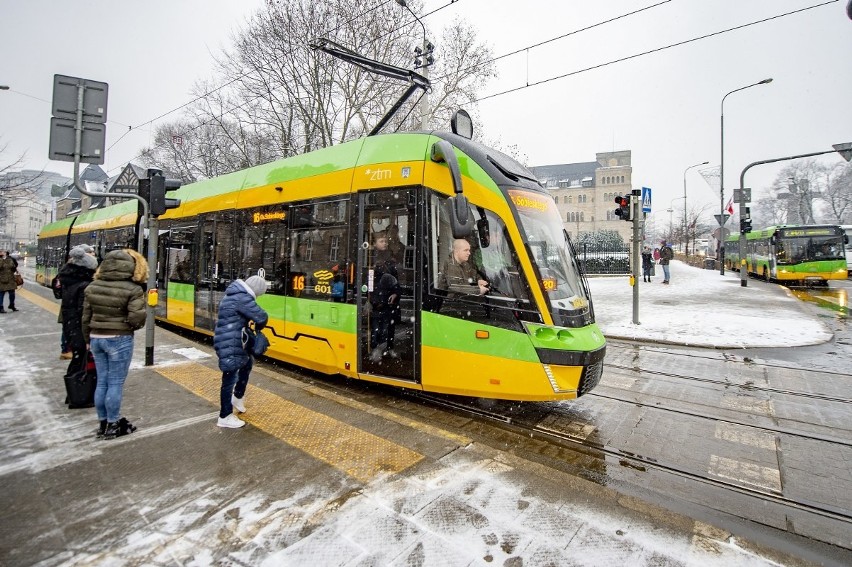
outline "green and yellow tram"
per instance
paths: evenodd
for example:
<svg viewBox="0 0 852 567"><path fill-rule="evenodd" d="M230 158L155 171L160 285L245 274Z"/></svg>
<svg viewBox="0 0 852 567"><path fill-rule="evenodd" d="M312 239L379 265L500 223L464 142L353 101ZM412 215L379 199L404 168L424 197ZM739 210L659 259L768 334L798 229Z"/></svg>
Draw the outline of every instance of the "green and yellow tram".
<svg viewBox="0 0 852 567"><path fill-rule="evenodd" d="M740 251L739 234L726 238L726 266L732 270L746 269L748 274L765 280L796 285L825 284L830 280L847 279L847 269L844 247L846 236L840 225L781 225L753 231L746 234L746 251Z"/></svg>
<svg viewBox="0 0 852 567"><path fill-rule="evenodd" d="M572 399L589 392L600 381L606 342L595 322L590 292L553 200L527 169L509 157L455 132L380 134L187 185L170 194L182 203L159 218L157 319L212 335L219 302L231 280L259 274L270 282L269 292L258 300L270 315L268 356L317 371L430 392L522 401ZM39 238L39 273L46 284L64 257L59 251L83 242L93 245L101 256L110 249L136 245L137 201L131 200L45 226ZM401 295L401 308L394 319L395 349L381 357L372 356L369 339L375 316L370 300L377 282L377 264L393 253ZM442 289L442 270L457 239L466 239L479 276L490 282L486 294L473 284L469 294ZM387 252L376 249L377 235L393 240Z"/></svg>

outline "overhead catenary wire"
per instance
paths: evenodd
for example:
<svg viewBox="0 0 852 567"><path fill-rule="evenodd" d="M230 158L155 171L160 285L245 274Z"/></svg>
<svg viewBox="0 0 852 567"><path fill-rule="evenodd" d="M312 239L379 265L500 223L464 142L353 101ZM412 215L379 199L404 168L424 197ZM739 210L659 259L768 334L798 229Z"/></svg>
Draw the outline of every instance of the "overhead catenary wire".
<svg viewBox="0 0 852 567"><path fill-rule="evenodd" d="M524 85L470 100L471 104L495 98L586 72L699 41L807 11L834 3L839 0L827 0L827 1L727 28L681 41L622 57L531 83L528 82ZM664 0L602 21L516 50L496 57L492 62L560 39L658 7L672 0ZM211 91L144 124L149 124L211 94L248 75L248 72ZM241 104L221 113L213 118L219 118L263 96L259 95ZM426 17L455 3L458 0L450 0L448 3L423 16ZM212 120L197 124L183 133L189 133L211 122ZM406 22L388 33L395 31L413 22ZM156 149L166 144L162 143L148 149ZM439 82L447 76L435 78L435 82ZM472 66L462 71L468 71L478 66ZM129 161L140 158L144 154L140 154Z"/></svg>
<svg viewBox="0 0 852 567"><path fill-rule="evenodd" d="M821 3L775 15L710 33L630 55L580 69L517 87L470 100L470 103L479 102L557 80L582 73L666 50L742 29L828 5L836 2L839 0L828 0Z"/></svg>

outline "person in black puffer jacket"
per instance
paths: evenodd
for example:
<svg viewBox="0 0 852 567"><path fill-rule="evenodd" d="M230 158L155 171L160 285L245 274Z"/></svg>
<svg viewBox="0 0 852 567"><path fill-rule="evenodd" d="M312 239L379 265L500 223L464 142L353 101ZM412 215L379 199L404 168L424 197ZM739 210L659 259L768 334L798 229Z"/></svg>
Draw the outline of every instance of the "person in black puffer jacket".
<svg viewBox="0 0 852 567"><path fill-rule="evenodd" d="M85 369L87 348L82 328L82 323L85 293L85 289L93 279L95 271L98 265L93 248L85 243L70 249L68 262L61 268L57 276L62 288L62 301L60 309L60 318L66 342L72 354L65 376L71 376Z"/></svg>
<svg viewBox="0 0 852 567"><path fill-rule="evenodd" d="M267 291L268 284L265 279L258 276L251 276L245 280L237 279L229 285L219 307L213 342L219 361L219 368L223 373L220 394L220 412L217 424L219 427L236 428L244 426L245 422L236 416L233 411L245 412L244 398L252 366L252 358L243 341L243 330L250 321L254 321L258 333L268 322L268 314L256 303L256 299Z"/></svg>
<svg viewBox="0 0 852 567"><path fill-rule="evenodd" d="M94 357L98 378L95 393L95 405L100 423L97 434L108 440L136 429L120 416L124 382L127 377L133 352L133 333L144 326L147 314L143 286L147 279L148 265L142 255L132 249L112 250L106 254L91 283L86 288L82 323L84 336Z"/></svg>

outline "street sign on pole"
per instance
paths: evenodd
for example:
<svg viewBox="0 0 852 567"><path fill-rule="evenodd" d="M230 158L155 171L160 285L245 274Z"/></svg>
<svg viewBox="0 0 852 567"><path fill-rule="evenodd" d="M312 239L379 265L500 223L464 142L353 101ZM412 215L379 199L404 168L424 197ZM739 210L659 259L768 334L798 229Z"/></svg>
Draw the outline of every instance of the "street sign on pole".
<svg viewBox="0 0 852 567"><path fill-rule="evenodd" d="M642 211L645 213L651 213L652 197L652 192L651 188L646 187L642 187L641 193L642 199Z"/></svg>
<svg viewBox="0 0 852 567"><path fill-rule="evenodd" d="M82 120L85 122L106 123L107 110L108 83L54 74L53 105L52 113L54 117L76 120L78 110L78 89L81 85L84 89L83 114Z"/></svg>
<svg viewBox="0 0 852 567"><path fill-rule="evenodd" d="M107 83L55 74L49 144L49 159L63 161L76 161L103 165L105 157L105 126L107 111L107 99L108 87ZM77 167L80 163L75 163L75 173Z"/></svg>
<svg viewBox="0 0 852 567"><path fill-rule="evenodd" d="M727 214L719 215L721 214L715 214L714 217L720 226L724 226L727 222L729 219L731 215Z"/></svg>
<svg viewBox="0 0 852 567"><path fill-rule="evenodd" d="M76 125L74 120L54 117L51 120L49 144L49 159L61 161L74 161ZM105 142L105 124L83 122L82 126L80 154L80 161L84 163L91 163L100 165L104 164L105 154L104 148Z"/></svg>
<svg viewBox="0 0 852 567"><path fill-rule="evenodd" d="M741 189L733 189L733 203L751 203L751 188L743 188Z"/></svg>

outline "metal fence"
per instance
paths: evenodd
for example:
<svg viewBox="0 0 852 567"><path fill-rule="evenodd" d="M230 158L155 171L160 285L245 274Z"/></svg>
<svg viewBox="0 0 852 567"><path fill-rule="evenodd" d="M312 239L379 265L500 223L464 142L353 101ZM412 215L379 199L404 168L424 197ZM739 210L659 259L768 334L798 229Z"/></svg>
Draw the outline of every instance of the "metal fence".
<svg viewBox="0 0 852 567"><path fill-rule="evenodd" d="M584 274L630 274L629 245L614 247L610 244L588 243L583 243L575 245Z"/></svg>

